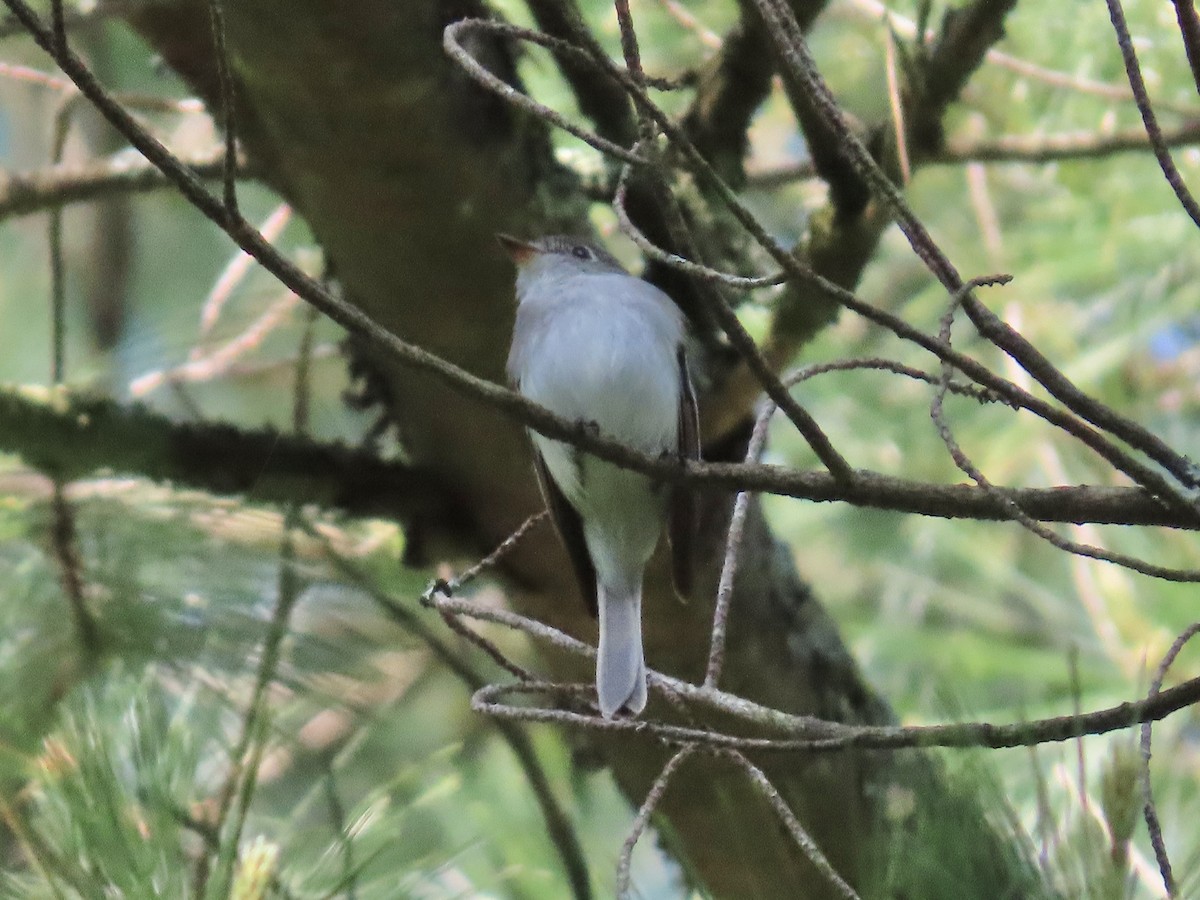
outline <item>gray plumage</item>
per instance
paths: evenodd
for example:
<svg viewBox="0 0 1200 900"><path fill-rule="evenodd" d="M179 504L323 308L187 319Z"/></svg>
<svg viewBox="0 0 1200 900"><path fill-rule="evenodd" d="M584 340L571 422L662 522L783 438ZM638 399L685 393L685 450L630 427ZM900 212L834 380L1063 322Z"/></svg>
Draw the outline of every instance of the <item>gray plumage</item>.
<svg viewBox="0 0 1200 900"><path fill-rule="evenodd" d="M694 401L683 352L686 322L678 307L659 289L625 271L613 257L592 242L555 235L529 243L500 238L518 265L517 290L518 308L507 372L520 393L566 418L596 424L602 433L655 457L666 454L697 456ZM541 487L593 614L598 614L600 637L596 682L601 713L609 718L623 707L636 714L646 706L647 692L641 628L642 573L659 539L670 506L677 581L684 589L690 568L690 499L638 473L616 467L555 440L531 432Z"/></svg>

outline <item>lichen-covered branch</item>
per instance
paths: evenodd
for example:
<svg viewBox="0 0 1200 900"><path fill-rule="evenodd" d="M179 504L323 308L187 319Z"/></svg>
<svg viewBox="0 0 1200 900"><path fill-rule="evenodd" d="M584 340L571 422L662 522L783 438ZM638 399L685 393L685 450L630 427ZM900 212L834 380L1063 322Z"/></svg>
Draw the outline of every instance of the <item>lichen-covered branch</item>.
<svg viewBox="0 0 1200 900"><path fill-rule="evenodd" d="M156 167L146 159L122 153L81 165L63 164L35 171L0 174L0 220L47 210L62 205L99 200L114 195L141 193L173 187L173 183ZM201 179L215 179L221 176L222 163L219 148L209 152L181 158L182 163ZM239 173L247 177L250 173L244 165Z"/></svg>
<svg viewBox="0 0 1200 900"><path fill-rule="evenodd" d="M137 476L219 494L236 494L252 501L272 503L310 503L355 515L410 519L449 527L463 514L451 491L428 470L383 460L370 452L299 438L270 429L250 430L223 424L175 422L142 406L125 406L108 399L39 388L0 389L0 451L15 454L34 467L65 481L104 473Z"/></svg>

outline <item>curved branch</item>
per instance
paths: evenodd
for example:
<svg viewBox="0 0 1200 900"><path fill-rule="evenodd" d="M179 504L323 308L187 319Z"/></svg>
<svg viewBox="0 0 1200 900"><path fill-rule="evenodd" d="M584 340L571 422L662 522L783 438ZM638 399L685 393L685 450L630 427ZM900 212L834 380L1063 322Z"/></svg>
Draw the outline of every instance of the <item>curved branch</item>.
<svg viewBox="0 0 1200 900"><path fill-rule="evenodd" d="M893 751L910 748L978 748L1003 749L1074 740L1084 735L1099 735L1162 719L1200 702L1200 678L1192 679L1149 698L1083 713L1005 724L979 722L910 726L865 726L841 724L836 721L794 716L749 704L734 696L654 675L651 681L753 726L775 728L796 738L742 737L700 727L672 725L633 719L609 719L566 710L497 702L506 693L555 695L563 686L544 682L486 686L472 697L472 708L497 717L643 735L678 746L693 742L707 747L792 753L837 753L855 750Z"/></svg>
<svg viewBox="0 0 1200 900"><path fill-rule="evenodd" d="M471 705L480 712L512 719L570 725L602 731L645 735L677 745L692 742L714 748L748 749L784 752L841 752L849 750L893 750L907 748L1008 748L1071 740L1086 735L1102 734L1161 719L1200 702L1200 676L1142 699L1089 712L1006 724L977 722L906 726L892 725L855 725L818 717L790 714L711 687L698 685L650 671L650 687L752 728L773 731L778 737L744 737L702 727L665 724L646 719L606 718L567 710L526 705L516 706L499 702L507 694L559 696L570 693L572 686L545 682L488 685L475 693ZM431 604L436 609L513 628L568 653L594 659L597 649L552 627L506 610L451 597L432 597Z"/></svg>
<svg viewBox="0 0 1200 900"><path fill-rule="evenodd" d="M1147 135L1165 179L1174 192L1179 203L1196 225L1200 228L1200 204L1192 194L1164 144L1160 127L1142 75L1132 37L1129 32L1120 0L1106 0L1129 83L1134 95L1136 104L1143 121Z"/></svg>
<svg viewBox="0 0 1200 900"><path fill-rule="evenodd" d="M1173 0L1176 12L1177 20L1194 81L1198 91L1200 91L1200 17L1197 13L1193 0Z"/></svg>
<svg viewBox="0 0 1200 900"><path fill-rule="evenodd" d="M1142 723L1140 742L1142 768L1141 777L1144 801L1144 816L1160 871L1169 897L1177 897L1177 887L1162 832L1152 791L1150 772L1152 733L1152 722ZM1170 667L1183 648L1200 630L1200 623L1193 623L1178 636L1156 669L1146 699L1151 699L1160 695L1162 684Z"/></svg>

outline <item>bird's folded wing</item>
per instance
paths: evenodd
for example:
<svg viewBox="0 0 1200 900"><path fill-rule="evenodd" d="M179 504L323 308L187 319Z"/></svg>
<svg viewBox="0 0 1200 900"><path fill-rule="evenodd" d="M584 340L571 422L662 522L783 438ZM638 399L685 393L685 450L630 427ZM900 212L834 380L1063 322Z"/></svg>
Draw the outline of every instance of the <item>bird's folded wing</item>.
<svg viewBox="0 0 1200 900"><path fill-rule="evenodd" d="M579 584L580 592L593 618L598 618L597 586L596 573L585 541L581 517L558 487L548 472L541 454L535 449L533 454L538 482L549 513L566 549Z"/></svg>
<svg viewBox="0 0 1200 900"><path fill-rule="evenodd" d="M672 555L672 574L676 591L685 599L690 595L692 587L695 544L696 540L696 504L692 489L684 483L676 483L671 492L669 522L669 533ZM680 400L678 410L678 455L681 460L700 460L700 436L697 403L683 347L677 353L680 375Z"/></svg>

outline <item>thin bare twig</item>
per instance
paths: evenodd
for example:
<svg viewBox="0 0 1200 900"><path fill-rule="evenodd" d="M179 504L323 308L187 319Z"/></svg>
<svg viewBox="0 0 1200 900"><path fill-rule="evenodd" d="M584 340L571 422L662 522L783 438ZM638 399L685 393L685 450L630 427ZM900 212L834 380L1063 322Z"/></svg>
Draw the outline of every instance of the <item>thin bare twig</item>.
<svg viewBox="0 0 1200 900"><path fill-rule="evenodd" d="M204 104L198 98L170 98L150 94L123 92L114 92L113 97L122 104L130 108L148 112L175 113L199 113L205 110ZM0 77L6 78L60 92L72 92L77 90L71 80L32 67L0 60Z"/></svg>
<svg viewBox="0 0 1200 900"><path fill-rule="evenodd" d="M994 268L1000 268L1002 263L1004 242L1000 220L988 187L988 175L986 167L979 163L968 163L964 169L964 179L966 183L971 207L975 215L984 247L991 264Z"/></svg>
<svg viewBox="0 0 1200 900"><path fill-rule="evenodd" d="M573 92L581 112L595 124L598 135L621 146L631 143L636 135L634 122L628 99L616 84L596 71L584 54L560 48L550 48L556 63ZM539 28L548 35L570 45L589 46L599 50L598 42L588 27L575 0L528 0L527 4Z"/></svg>
<svg viewBox="0 0 1200 900"><path fill-rule="evenodd" d="M995 492L996 488L970 459L955 439L944 414L943 405L952 371L949 364L942 362L942 375L930 406L930 415L941 439L956 466L982 489L993 494L998 502L1007 509L1012 519L1032 533L1059 549L1072 554L1105 561L1147 575L1173 581L1200 582L1200 570L1194 569L1183 570L1151 564L1130 555L1113 552L1093 545L1072 541L1059 535L1032 517L1010 498ZM954 315L960 305L965 305L974 289L991 284L1004 284L1011 280L1011 276L992 276L968 280L953 297L940 323L939 339L948 344Z"/></svg>
<svg viewBox="0 0 1200 900"><path fill-rule="evenodd" d="M1152 730L1151 722L1146 722L1141 726L1140 745L1142 768L1141 772L1144 800L1144 814L1155 855L1168 897L1178 897L1178 890L1163 837L1153 796L1150 773ZM1189 640L1200 632L1200 622L1196 622L1183 631L1175 640L1156 669L1147 694L1148 699L1159 695L1168 670Z"/></svg>
<svg viewBox="0 0 1200 900"><path fill-rule="evenodd" d="M673 775L696 750L696 745L686 744L671 757L653 783L645 799L639 808L629 833L623 843L617 862L615 894L619 900L625 900L631 893L631 871L632 855L635 847L648 826L651 817L665 794Z"/></svg>
<svg viewBox="0 0 1200 900"><path fill-rule="evenodd" d="M509 658L496 644L470 627L458 616L443 609L438 609L439 616L449 628L462 638L482 651L500 667L521 681L530 682L538 680L532 672Z"/></svg>
<svg viewBox="0 0 1200 900"><path fill-rule="evenodd" d="M61 54L67 50L67 43L64 7L63 0L51 0L51 31L53 36L55 49Z"/></svg>
<svg viewBox="0 0 1200 900"><path fill-rule="evenodd" d="M1165 468L1186 489L1182 492L1168 483L1166 493L1160 495L1166 503L1197 509L1197 491L1200 487L1200 468L1191 459L1178 453L1152 432L1079 389L1035 347L1022 335L989 310L970 293L963 298L963 308L980 334L1007 354L1058 400L1084 419L1141 451Z"/></svg>
<svg viewBox="0 0 1200 900"><path fill-rule="evenodd" d="M51 330L52 346L52 363L51 380L54 385L63 383L65 370L66 314L66 277L63 250L62 220L63 216L61 207L53 207L50 213L48 225L48 240L50 267L52 326ZM64 94L57 106L53 119L52 158L54 165L61 162L70 128L72 114L77 106L80 95L77 91L72 90Z"/></svg>
<svg viewBox="0 0 1200 900"><path fill-rule="evenodd" d="M462 19L447 26L443 33L443 45L446 51L472 79L508 102L568 132L599 151L628 163L641 164L647 161L612 141L576 125L557 112L533 100L487 70L470 55L460 42L463 33L479 26L486 20ZM590 59L589 54L568 42L528 29L506 26L504 30L563 55L575 56L581 59Z"/></svg>
<svg viewBox="0 0 1200 900"><path fill-rule="evenodd" d="M548 512L544 510L527 518L518 529L511 534L490 553L458 576L448 581L439 578L432 582L419 599L422 605L436 610L448 626L459 635L482 650L500 666L523 681L536 680L530 672L512 661L493 643L465 624L457 615L438 603L435 598L439 595L448 599L453 597L464 587L484 572L496 566L524 537L532 528L548 516Z"/></svg>
<svg viewBox="0 0 1200 900"><path fill-rule="evenodd" d="M494 623L518 630L563 650L591 658L597 656L595 648L553 627L502 608L487 606L459 598L449 597L434 588L421 601L435 609Z"/></svg>
<svg viewBox="0 0 1200 900"><path fill-rule="evenodd" d="M817 870L834 888L836 893L847 900L860 900L859 895L840 875L800 823L791 809L764 773L740 752L728 751L725 755L739 764L775 811L796 844Z"/></svg>
<svg viewBox="0 0 1200 900"><path fill-rule="evenodd" d="M699 282L711 282L742 291L782 284L788 280L788 275L782 271L764 276L743 276L725 272L665 250L653 243L633 222L627 210L628 178L631 169L627 166L622 169L612 201L621 229L649 258L665 264Z"/></svg>
<svg viewBox="0 0 1200 900"><path fill-rule="evenodd" d="M157 369L144 373L130 381L128 389L132 398L141 398L166 385L176 387L186 382L207 382L230 373L241 358L259 347L268 336L288 320L299 299L296 294L289 292L274 302L238 334L206 353L200 343L212 330L233 292L249 273L255 260L245 252L238 252L224 269L202 305L197 343L190 349L187 362L168 369ZM275 242L291 218L291 207L282 203L264 221L260 232L267 241ZM298 357L298 361L307 366L309 361L306 357Z"/></svg>
<svg viewBox="0 0 1200 900"><path fill-rule="evenodd" d="M289 319L300 301L294 293L288 292L269 306L240 333L203 356L196 356L185 363L170 369L157 369L133 378L128 387L131 397L143 398L164 385L210 381L228 372L235 362L260 346L267 337Z"/></svg>
<svg viewBox="0 0 1200 900"><path fill-rule="evenodd" d="M812 378L827 373L859 370L888 372L936 386L940 383L940 375L936 375L894 360L880 357L845 358L803 367L786 376L782 379L787 386L792 387ZM1019 408L987 388L973 384L951 381L948 385L949 392L961 396L970 398L980 403L1005 403L1014 409Z"/></svg>
<svg viewBox="0 0 1200 900"><path fill-rule="evenodd" d="M689 10L678 0L658 0L670 16L684 28L696 35L701 44L711 50L720 50L723 44L723 40L720 35L706 26Z"/></svg>
<svg viewBox="0 0 1200 900"><path fill-rule="evenodd" d="M715 730L627 718L604 719L600 716L544 706L514 705L499 702L507 694L560 696L568 692L586 695L594 687L545 682L488 685L474 694L471 706L480 713L509 719L644 736L672 747L694 742L706 748L785 753L838 753L850 750L891 751L910 748L1008 748L1074 740L1081 735L1098 735L1165 718L1200 701L1200 677L1163 692L1152 700L1140 700L1086 713L1001 725L984 722L915 726L854 726L807 717L792 716L719 691L702 688L655 674L660 689L677 692L687 700L731 715L757 730L763 726L794 737L744 737ZM555 642L565 648L571 639ZM579 653L591 648L582 644Z"/></svg>
<svg viewBox="0 0 1200 900"><path fill-rule="evenodd" d="M55 478L53 483L51 545L84 659L89 664L96 662L102 646L99 627L86 601L81 560L79 554L74 511L67 497L64 478ZM63 242L61 208L54 208L48 223L48 242L50 265L51 333L51 382L56 388L62 385L66 372L65 348L66 344L66 277ZM62 158L73 112L80 94L73 89L62 97L55 112L52 145L53 160L57 164ZM57 35L65 41L61 27L62 8L60 4L55 6Z"/></svg>
<svg viewBox="0 0 1200 900"><path fill-rule="evenodd" d="M1098 159L1125 152L1144 152L1152 147L1143 127L1108 131L1089 130L1046 134L1014 134L983 140L965 139L951 140L945 150L927 161L934 164L958 164L971 162L1028 163ZM1160 132L1164 146L1173 147L1191 146L1200 143L1200 119L1194 118L1179 125Z"/></svg>
<svg viewBox="0 0 1200 900"><path fill-rule="evenodd" d="M710 642L710 647L703 686L709 688L716 688L722 671L726 643L727 623L742 544L751 495L749 491L742 491L737 494L727 533L725 553L718 585ZM768 426L777 406L769 399L758 414L745 456L745 462L752 463L759 461L765 448Z"/></svg>
<svg viewBox="0 0 1200 900"><path fill-rule="evenodd" d="M220 124L224 132L225 147L223 171L223 199L227 210L234 217L240 216L236 190L237 145L236 134L235 89L230 69L226 43L224 15L222 0L209 0L208 4L221 101Z"/></svg>
<svg viewBox="0 0 1200 900"><path fill-rule="evenodd" d="M647 673L651 688L675 693L684 700L728 715L746 724L785 735L782 739L739 737L703 729L681 727L628 718L609 719L564 710L502 704L498 699L510 693L558 695L571 690L587 694L592 687L530 681L509 685L490 685L477 691L471 703L478 711L511 719L554 723L612 731L629 731L680 745L693 742L706 746L757 750L831 752L852 749L888 750L911 747L1011 747L1070 740L1082 734L1101 734L1149 721L1156 721L1200 700L1200 677L1149 698L1087 713L1002 725L978 722L923 726L853 726L811 717L788 714L715 689L698 686L651 671ZM544 623L507 611L452 598L433 597L434 604L455 613L511 627L568 652L594 659L596 649Z"/></svg>
<svg viewBox="0 0 1200 900"><path fill-rule="evenodd" d="M1120 0L1106 0L1111 20L1125 67L1127 77L1153 151L1165 178L1180 204L1196 225L1200 228L1200 207L1186 185L1163 141L1163 137L1141 71Z"/></svg>
<svg viewBox="0 0 1200 900"><path fill-rule="evenodd" d="M307 534L319 542L327 559L341 576L369 597L391 620L425 644L438 662L450 670L472 690L478 690L486 681L462 656L449 645L405 603L387 593L370 573L338 551L329 536L306 522L301 526Z"/></svg>
<svg viewBox="0 0 1200 900"><path fill-rule="evenodd" d="M951 139L944 149L922 160L925 165L959 165L975 163L1040 163L1073 160L1093 160L1128 152L1143 152L1152 148L1143 126L1110 132L1080 131L1052 134L1015 134L980 140L972 138ZM811 159L796 163L752 170L748 175L747 184L753 187L766 189L817 176L817 172ZM1200 143L1200 118L1162 131L1163 144L1168 147L1190 146Z"/></svg>
<svg viewBox="0 0 1200 900"><path fill-rule="evenodd" d="M985 53L985 62L1051 86L1118 101L1129 102L1135 100L1127 85L1101 82L1071 73L1049 68L1012 55L993 47ZM874 23L884 16L893 29L906 38L913 39L917 37L917 27L914 21L897 13L879 0L848 0L849 6L866 14ZM1196 111L1192 106L1166 103L1163 108L1184 116L1193 116Z"/></svg>
<svg viewBox="0 0 1200 900"><path fill-rule="evenodd" d="M102 0L94 3L86 10L63 10L63 28L68 31L79 29L124 14L130 4L119 0ZM0 17L0 40L27 34L27 30L20 21L11 16Z"/></svg>
<svg viewBox="0 0 1200 900"><path fill-rule="evenodd" d="M907 184L912 178L912 169L908 147L908 137L897 67L897 52L894 32L886 24L884 29L885 51L885 69L888 98L900 173L902 183Z"/></svg>
<svg viewBox="0 0 1200 900"><path fill-rule="evenodd" d="M311 393L310 377L314 330L318 314L314 308L306 306L304 323L297 355L298 359L294 375L293 432L299 436L308 436L309 432Z"/></svg>
<svg viewBox="0 0 1200 900"><path fill-rule="evenodd" d="M128 151L123 151L112 156L78 165L72 164L55 165L39 171L0 174L0 220L40 212L69 204L93 201L117 194L138 193L177 187L155 165ZM208 151L181 158L181 163L200 179L221 178L223 167L220 151ZM250 170L243 160L238 171L239 177L248 177Z"/></svg>
<svg viewBox="0 0 1200 900"><path fill-rule="evenodd" d="M1194 0L1173 0L1178 23L1186 54L1196 87L1200 93L1200 16L1197 12Z"/></svg>
<svg viewBox="0 0 1200 900"><path fill-rule="evenodd" d="M254 264L254 259L244 251L238 251L225 267L201 307L198 340L203 340L213 328L224 307L236 288L246 277ZM276 207L258 228L265 240L275 243L292 218L291 206L285 203ZM202 354L198 346L192 350L191 358L196 358ZM229 177L226 168L224 177Z"/></svg>
<svg viewBox="0 0 1200 900"><path fill-rule="evenodd" d="M486 571L496 566L525 536L536 525L548 517L548 513L544 510L530 516L511 534L490 553L456 577L448 581L439 581L434 583L422 598L423 605L429 605L434 594L440 593L447 597L451 597Z"/></svg>

